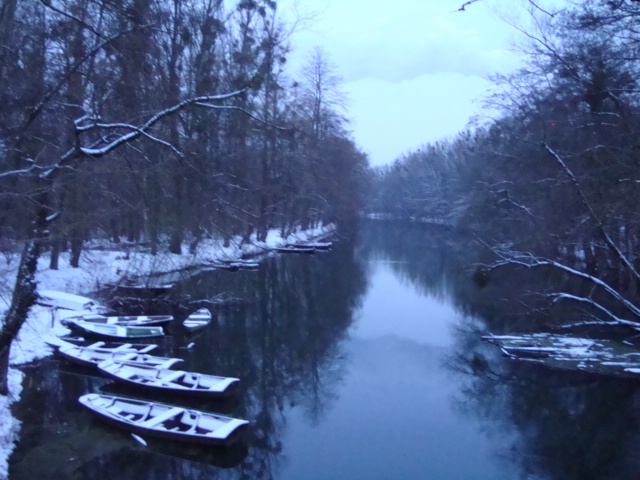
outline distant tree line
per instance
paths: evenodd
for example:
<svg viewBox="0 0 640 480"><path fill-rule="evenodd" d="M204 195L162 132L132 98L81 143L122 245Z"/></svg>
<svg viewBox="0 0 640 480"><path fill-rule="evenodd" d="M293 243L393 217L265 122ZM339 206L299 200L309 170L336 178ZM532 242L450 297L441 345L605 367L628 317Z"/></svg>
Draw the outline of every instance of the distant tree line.
<svg viewBox="0 0 640 480"><path fill-rule="evenodd" d="M547 287L530 305L557 305L567 302L583 307L582 316L601 323L640 322L640 311L635 306L640 284L640 219L637 201L640 191L640 91L637 80L640 76L640 3L633 1L587 0L553 13L531 7L536 19L531 29L523 30L529 40L521 47L526 59L525 67L510 75L496 76L494 92L487 98L487 106L501 111L498 119L472 132L462 133L452 140L429 145L375 171L369 208L372 212L445 223L472 233L480 247L474 260L485 265L474 276L481 285L488 282L498 267L508 266L526 270L537 269L557 271ZM566 276L585 284L579 291L569 291Z"/></svg>

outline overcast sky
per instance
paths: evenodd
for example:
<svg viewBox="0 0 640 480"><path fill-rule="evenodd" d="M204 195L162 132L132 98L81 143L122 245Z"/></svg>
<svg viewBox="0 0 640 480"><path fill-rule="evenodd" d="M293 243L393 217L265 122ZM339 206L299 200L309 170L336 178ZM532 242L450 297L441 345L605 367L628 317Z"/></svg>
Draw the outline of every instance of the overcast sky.
<svg viewBox="0 0 640 480"><path fill-rule="evenodd" d="M298 8L304 12L317 12L316 21L308 28L296 33L292 39L294 49L292 63L296 68L314 46L322 46L344 82L343 87L349 98L348 108L354 138L359 147L368 154L372 165L385 164L427 143L452 136L465 129L469 118L480 113L480 105L474 101L488 89L487 75L498 72L507 72L517 67L518 57L508 48L516 35L514 30L498 18L493 10L498 9L506 15L523 7L520 0L498 0L480 1L468 6L464 12L455 12L465 1L459 0L297 0ZM295 0L280 0L279 8L289 9Z"/></svg>

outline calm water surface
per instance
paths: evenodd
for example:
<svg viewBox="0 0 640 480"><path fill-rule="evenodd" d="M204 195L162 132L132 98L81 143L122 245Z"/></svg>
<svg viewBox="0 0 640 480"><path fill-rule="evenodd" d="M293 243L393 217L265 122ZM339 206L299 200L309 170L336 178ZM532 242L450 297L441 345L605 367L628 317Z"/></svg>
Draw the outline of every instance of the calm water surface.
<svg viewBox="0 0 640 480"><path fill-rule="evenodd" d="M337 387L330 407L317 422L301 408L287 409L288 427L283 439L283 451L286 461L280 478L287 479L424 479L513 479L513 472L500 456L503 446L500 438L488 440L478 423L456 411L454 397L460 390L460 385L445 362L453 347L452 328L461 318L447 298L437 298L421 291L409 282L403 281L393 269L392 259L367 259L368 287L362 299L362 305L354 311L354 321L342 346L345 359L344 375Z"/></svg>
<svg viewBox="0 0 640 480"><path fill-rule="evenodd" d="M458 480L632 478L629 472L639 472L633 452L640 442L634 424L619 417L633 418L633 402L640 399L633 384L570 378L536 370L517 370L479 339L482 322L471 314L473 289L445 231L365 223L357 241L342 240L328 253L269 256L255 272L212 272L184 281L165 303L143 301L127 308L154 313L170 311L180 319L201 305L213 308L217 321L196 337L188 337L175 325L170 336L161 342L162 353L183 358L187 369L242 378L243 391L236 401L195 403L161 396L158 400L218 411L250 420L253 426L244 443L232 449L204 449L151 440L144 448L125 432L103 425L77 405L76 398L87 391L111 391L133 397L137 394L52 357L27 368L23 399L15 411L23 422L22 442L10 460L10 478L165 479L419 479Z"/></svg>

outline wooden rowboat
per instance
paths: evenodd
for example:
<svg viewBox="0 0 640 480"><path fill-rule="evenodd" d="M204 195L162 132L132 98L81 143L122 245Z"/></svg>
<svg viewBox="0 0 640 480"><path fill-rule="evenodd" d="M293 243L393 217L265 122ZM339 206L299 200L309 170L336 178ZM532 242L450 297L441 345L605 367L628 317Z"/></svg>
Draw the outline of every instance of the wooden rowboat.
<svg viewBox="0 0 640 480"><path fill-rule="evenodd" d="M283 247L280 247L276 248L276 251L282 253L294 253L307 254L311 254L315 252L315 249L311 247L302 247L287 246Z"/></svg>
<svg viewBox="0 0 640 480"><path fill-rule="evenodd" d="M87 366L92 366L106 360L125 361L132 363L144 364L154 368L162 368L167 369L176 363L183 361L178 358L160 357L134 351L119 351L103 350L91 348L74 346L68 347L60 347L57 352L69 361Z"/></svg>
<svg viewBox="0 0 640 480"><path fill-rule="evenodd" d="M101 312L107 309L94 300L89 298L73 294L51 290L39 290L36 303L45 306L70 310Z"/></svg>
<svg viewBox="0 0 640 480"><path fill-rule="evenodd" d="M114 425L140 435L185 441L211 445L229 445L239 440L248 427L249 422L242 420L207 412L183 408L178 406L115 396L90 393L80 397L78 402Z"/></svg>
<svg viewBox="0 0 640 480"><path fill-rule="evenodd" d="M161 390L197 397L227 397L237 392L239 384L239 378L223 377L185 371L164 369L138 364L130 364L127 360L121 361L114 359L100 362L97 367L109 377L117 381L151 390Z"/></svg>
<svg viewBox="0 0 640 480"><path fill-rule="evenodd" d="M69 347L84 347L98 352L107 353L121 352L130 353L147 353L158 347L158 345L154 344L146 344L148 345L114 342L108 342L100 341L89 344L88 345L84 339L65 339L51 335L44 338L45 343L54 348Z"/></svg>
<svg viewBox="0 0 640 480"><path fill-rule="evenodd" d="M206 326L211 322L212 316L211 312L205 308L201 308L196 311L190 315L184 320L183 325L187 330L192 331L202 328Z"/></svg>
<svg viewBox="0 0 640 480"><path fill-rule="evenodd" d="M105 325L128 326L157 326L171 321L175 318L171 315L153 315L131 316L108 316L93 314L88 315L84 315L68 317L60 321L64 326L71 322L79 321Z"/></svg>
<svg viewBox="0 0 640 480"><path fill-rule="evenodd" d="M89 322L81 320L68 320L65 325L71 328L80 330L86 334L117 338L124 338L128 339L157 337L165 335L162 327L156 326L137 326L113 325Z"/></svg>

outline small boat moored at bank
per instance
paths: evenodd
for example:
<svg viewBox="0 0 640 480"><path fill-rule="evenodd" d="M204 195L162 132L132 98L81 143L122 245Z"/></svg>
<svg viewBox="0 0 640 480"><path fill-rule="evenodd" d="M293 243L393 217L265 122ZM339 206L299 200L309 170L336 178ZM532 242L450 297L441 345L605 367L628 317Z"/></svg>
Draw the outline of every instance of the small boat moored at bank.
<svg viewBox="0 0 640 480"><path fill-rule="evenodd" d="M45 343L54 348L75 347L81 347L103 353L123 352L128 353L148 353L159 346L155 344L136 344L116 342L107 342L101 341L89 343L83 338L79 338L69 339L50 335L44 338Z"/></svg>
<svg viewBox="0 0 640 480"><path fill-rule="evenodd" d="M239 379L230 377L222 377L199 373L176 370L162 369L142 364L130 364L127 360L121 361L115 359L102 361L97 365L102 373L117 381L151 390L162 390L196 397L227 397L237 392L239 384Z"/></svg>
<svg viewBox="0 0 640 480"><path fill-rule="evenodd" d="M63 325L67 325L70 322L79 321L93 323L103 325L132 326L157 326L168 323L175 318L171 315L151 315L129 316L107 316L95 314L90 314L88 315L84 315L69 317L59 320Z"/></svg>
<svg viewBox="0 0 640 480"><path fill-rule="evenodd" d="M315 250L313 247L295 246L287 246L283 247L280 247L276 248L276 251L282 253L290 253L307 254L311 254L315 252Z"/></svg>
<svg viewBox="0 0 640 480"><path fill-rule="evenodd" d="M86 297L69 293L51 290L40 290L37 292L38 296L36 303L44 306L68 310L89 311L98 313L106 311L106 307L100 304L96 301Z"/></svg>
<svg viewBox="0 0 640 480"><path fill-rule="evenodd" d="M65 325L70 328L79 330L86 334L123 339L150 338L164 336L163 328L159 326L115 325L97 323L80 320L67 320Z"/></svg>
<svg viewBox="0 0 640 480"><path fill-rule="evenodd" d="M192 331L202 328L206 326L211 322L212 316L211 312L205 308L201 308L191 314L184 320L183 325L187 330Z"/></svg>
<svg viewBox="0 0 640 480"><path fill-rule="evenodd" d="M72 347L60 347L57 352L69 361L86 366L92 366L106 360L123 361L142 364L155 368L162 368L166 369L177 363L182 361L182 359L176 358L154 356L143 352L131 351L116 351L84 347L70 346Z"/></svg>
<svg viewBox="0 0 640 480"><path fill-rule="evenodd" d="M249 421L219 415L212 413L184 408L172 405L146 401L117 396L88 393L79 398L80 403L114 425L139 435L145 435L211 445L229 445L239 440L248 427Z"/></svg>
<svg viewBox="0 0 640 480"><path fill-rule="evenodd" d="M640 351L636 348L615 340L600 338L587 338L564 334L542 333L522 333L509 335L488 335L481 338L499 347L504 355L515 360L536 363L550 368L588 372L604 375L631 377L640 373Z"/></svg>

